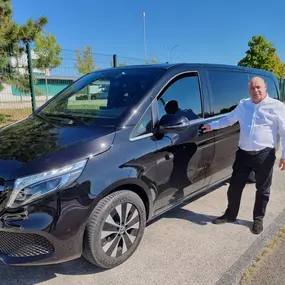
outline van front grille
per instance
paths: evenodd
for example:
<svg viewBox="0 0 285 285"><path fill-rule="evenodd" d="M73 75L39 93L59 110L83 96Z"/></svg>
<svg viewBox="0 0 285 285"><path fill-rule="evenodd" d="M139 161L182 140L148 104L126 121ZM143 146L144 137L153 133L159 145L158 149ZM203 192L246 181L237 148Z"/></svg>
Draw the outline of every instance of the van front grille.
<svg viewBox="0 0 285 285"><path fill-rule="evenodd" d="M44 237L40 235L34 234L24 233L2 232L0 230L0 252L5 254L11 257L27 257L43 255L53 253L55 250L54 246Z"/></svg>

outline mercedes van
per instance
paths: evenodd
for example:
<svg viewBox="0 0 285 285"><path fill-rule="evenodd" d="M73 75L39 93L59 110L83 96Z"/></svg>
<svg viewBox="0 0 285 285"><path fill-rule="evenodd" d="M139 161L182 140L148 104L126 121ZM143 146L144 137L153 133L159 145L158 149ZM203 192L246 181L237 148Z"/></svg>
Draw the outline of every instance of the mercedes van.
<svg viewBox="0 0 285 285"><path fill-rule="evenodd" d="M102 268L112 268L126 261L135 251L141 242L147 222L196 195L226 180L231 176L233 163L238 145L239 131L238 124L208 133L201 132L201 126L219 118L234 109L240 100L249 96L248 83L251 77L260 76L267 82L269 96L279 99L278 81L273 73L244 67L210 64L158 64L154 65L119 67L96 71L81 77L63 90L25 119L0 129L0 258L5 264L20 265L48 264L62 262L83 256L93 264Z"/></svg>

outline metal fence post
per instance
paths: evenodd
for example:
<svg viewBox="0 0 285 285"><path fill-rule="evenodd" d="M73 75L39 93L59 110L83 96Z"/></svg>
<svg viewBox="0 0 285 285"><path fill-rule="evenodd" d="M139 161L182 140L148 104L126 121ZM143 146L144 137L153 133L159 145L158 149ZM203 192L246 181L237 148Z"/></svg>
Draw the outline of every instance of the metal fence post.
<svg viewBox="0 0 285 285"><path fill-rule="evenodd" d="M30 87L31 95L32 111L34 112L36 109L35 90L34 86L33 69L32 63L31 52L30 43L27 43L26 46L27 55L28 59L28 63L29 77Z"/></svg>
<svg viewBox="0 0 285 285"><path fill-rule="evenodd" d="M279 81L280 98L281 101L285 103L285 78L280 78Z"/></svg>
<svg viewBox="0 0 285 285"><path fill-rule="evenodd" d="M113 67L116 67L117 65L117 56L115 53L113 56Z"/></svg>

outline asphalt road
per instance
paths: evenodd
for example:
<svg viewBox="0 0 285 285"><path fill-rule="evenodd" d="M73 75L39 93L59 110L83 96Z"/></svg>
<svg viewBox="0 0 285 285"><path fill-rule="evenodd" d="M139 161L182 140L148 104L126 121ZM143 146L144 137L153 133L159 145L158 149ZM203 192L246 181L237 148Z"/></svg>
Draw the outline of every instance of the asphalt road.
<svg viewBox="0 0 285 285"><path fill-rule="evenodd" d="M204 285L213 284L219 285L224 284L229 285L238 283L242 274L253 261L263 247L278 230L279 225L285 220L285 195L284 186L285 174L278 169L276 164L271 197L266 215L264 232L258 236L252 234L250 230L255 192L255 186L251 184L247 185L243 194L239 218L237 222L232 224L214 225L210 221L223 213L227 203L226 197L227 185L223 185L214 191L194 201L172 210L155 221L146 228L144 237L139 247L133 256L126 262L117 268L107 271L98 270L82 259L58 265L37 267L12 267L5 265L0 265L0 274L1 284L9 285L16 284L27 285L36 284L53 285L68 284L101 285L108 284L112 285L145 284L200 284Z"/></svg>

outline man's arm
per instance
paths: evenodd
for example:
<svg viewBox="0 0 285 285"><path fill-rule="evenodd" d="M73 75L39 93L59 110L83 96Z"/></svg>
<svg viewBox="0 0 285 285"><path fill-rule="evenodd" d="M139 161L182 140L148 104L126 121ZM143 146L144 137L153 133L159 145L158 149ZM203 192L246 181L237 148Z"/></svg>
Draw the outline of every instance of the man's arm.
<svg viewBox="0 0 285 285"><path fill-rule="evenodd" d="M285 170L285 105L283 104L276 110L278 121L278 132L281 138L282 146L282 155L280 160L279 167L282 169L280 170Z"/></svg>
<svg viewBox="0 0 285 285"><path fill-rule="evenodd" d="M229 113L222 117L218 120L214 121L203 127L206 131L209 131L227 127L232 125L238 121L240 117L240 104L238 104L236 108Z"/></svg>

